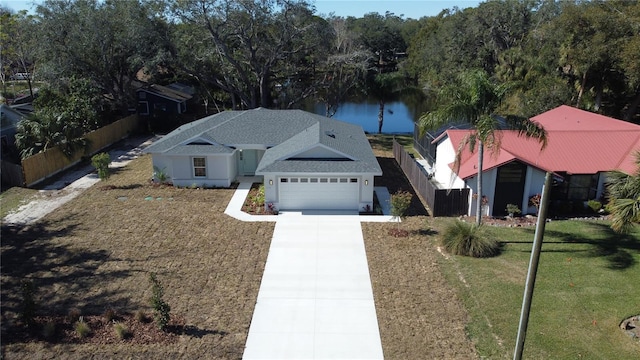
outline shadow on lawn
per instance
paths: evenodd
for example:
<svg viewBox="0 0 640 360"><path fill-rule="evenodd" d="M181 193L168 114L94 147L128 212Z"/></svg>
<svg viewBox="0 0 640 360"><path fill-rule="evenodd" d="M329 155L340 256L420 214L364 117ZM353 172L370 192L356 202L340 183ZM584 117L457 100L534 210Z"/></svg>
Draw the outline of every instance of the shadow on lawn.
<svg viewBox="0 0 640 360"><path fill-rule="evenodd" d="M590 249L582 251L588 252L589 255L595 257L604 257L608 262L608 268L616 270L623 270L635 266L636 262L632 254L634 252L640 252L640 240L628 234L619 234L613 231L609 225L603 223L585 222L584 225L587 231L597 234L597 239L587 239L578 236L574 233L545 229L545 237L553 237L561 240L557 242L544 241L544 243L559 243L588 244L593 246ZM533 236L535 229L526 229L525 231L530 232ZM577 252L581 250L572 249L566 251ZM554 250L543 250L543 252L553 252Z"/></svg>
<svg viewBox="0 0 640 360"><path fill-rule="evenodd" d="M107 251L90 249L72 248L67 244L55 241L57 238L71 236L78 228L77 222L63 227L47 221L41 221L33 225L23 227L3 225L1 229L2 242L1 265L2 278L1 311L3 318L7 316L12 317L19 313L22 300L20 285L23 280L32 280L35 290L34 296L38 309L36 314L44 315L67 314L71 308L79 309L83 315L100 314L110 307L124 309L131 304L126 295L113 291L93 291L96 287L96 282L107 283L115 279L128 277L129 271L113 271L96 275L96 271L104 262L112 260Z"/></svg>

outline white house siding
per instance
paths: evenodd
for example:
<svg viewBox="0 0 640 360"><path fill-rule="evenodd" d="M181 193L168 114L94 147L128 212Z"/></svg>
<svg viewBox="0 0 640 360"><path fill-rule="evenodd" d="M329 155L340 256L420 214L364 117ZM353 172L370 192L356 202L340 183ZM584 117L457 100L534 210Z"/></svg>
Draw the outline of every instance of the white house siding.
<svg viewBox="0 0 640 360"><path fill-rule="evenodd" d="M440 188L466 188L465 182L456 175L448 165L455 161L456 147L454 147L449 138L446 137L438 143L436 152L435 173L433 179L438 183Z"/></svg>
<svg viewBox="0 0 640 360"><path fill-rule="evenodd" d="M526 180L524 193L525 199L523 199L523 209L527 209L526 213L531 214L536 214L536 208L532 206L528 206L529 198L537 194L541 194L545 179L546 172L539 169L528 166L527 169L527 176Z"/></svg>
<svg viewBox="0 0 640 360"><path fill-rule="evenodd" d="M154 154L153 159L153 165L159 167L160 169L164 168L171 182L176 186L193 186L218 187L229 187L234 176L230 176L234 168L232 156L226 154L217 156L202 156L198 155L190 156L166 156ZM206 160L206 177L195 177L193 173L192 159L195 157L204 157Z"/></svg>
<svg viewBox="0 0 640 360"><path fill-rule="evenodd" d="M489 199L488 205L483 207L483 216L491 216L494 203L494 199L496 190L497 167L483 172L482 182L483 194ZM470 193L468 215L471 216L475 216L476 212L476 200L474 196L477 192L477 176L474 176L466 180L466 187L470 188Z"/></svg>
<svg viewBox="0 0 640 360"><path fill-rule="evenodd" d="M271 204L278 210L311 208L316 209L341 209L359 211L373 210L373 201L374 175L322 174L268 174L264 176L265 196L265 206ZM289 179L298 178L325 178L348 179L346 183L331 183L309 182L303 183L279 182L282 177ZM357 179L357 183L351 183L350 179ZM283 192L282 186L287 187Z"/></svg>

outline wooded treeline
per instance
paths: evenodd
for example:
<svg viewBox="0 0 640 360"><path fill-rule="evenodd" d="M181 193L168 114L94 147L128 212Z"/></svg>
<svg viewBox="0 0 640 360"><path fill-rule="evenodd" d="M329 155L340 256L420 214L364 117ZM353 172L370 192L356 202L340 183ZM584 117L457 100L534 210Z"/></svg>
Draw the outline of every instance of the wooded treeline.
<svg viewBox="0 0 640 360"><path fill-rule="evenodd" d="M201 102L215 103L219 108L298 108L307 100L326 103L327 115L332 115L339 104L350 97L364 95L377 98L383 107L393 94L416 88L428 97L463 71L483 68L496 83L509 84L510 90L503 105L505 112L533 116L563 103L629 121L640 122L640 2L624 0L569 1L521 0L488 1L475 8L444 10L437 16L414 19L389 12L382 14L371 13L359 18L317 14L312 3L302 0L104 0L44 0L33 15L1 9L0 44L3 90L11 74L26 73L57 91L67 93L88 83L102 95L102 101L93 101L98 112L109 106L124 113L136 104L131 82L143 73L146 80L162 84L178 81L194 85ZM82 97L84 93L75 91L73 96ZM86 95L95 100L95 92Z"/></svg>

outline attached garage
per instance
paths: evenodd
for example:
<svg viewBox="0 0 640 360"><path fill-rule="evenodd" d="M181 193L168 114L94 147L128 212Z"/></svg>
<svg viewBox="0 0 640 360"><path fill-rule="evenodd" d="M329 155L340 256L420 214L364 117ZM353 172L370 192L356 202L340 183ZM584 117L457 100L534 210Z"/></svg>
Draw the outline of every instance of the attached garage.
<svg viewBox="0 0 640 360"><path fill-rule="evenodd" d="M358 210L360 202L360 186L358 177L281 177L278 179L279 191L279 210L319 209L320 210Z"/></svg>

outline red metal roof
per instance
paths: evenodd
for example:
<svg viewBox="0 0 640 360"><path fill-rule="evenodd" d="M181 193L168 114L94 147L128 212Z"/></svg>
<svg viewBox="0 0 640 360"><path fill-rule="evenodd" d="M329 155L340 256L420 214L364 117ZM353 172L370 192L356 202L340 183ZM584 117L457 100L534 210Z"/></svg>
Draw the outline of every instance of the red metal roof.
<svg viewBox="0 0 640 360"><path fill-rule="evenodd" d="M614 170L620 170L632 175L636 170L635 157L634 153L640 149L640 126L567 106L561 106L537 116L531 119L544 126L548 134L547 147L541 151L540 144L535 140L519 137L516 131L500 131L500 148L497 152L486 148L483 161L483 170L488 170L514 160L518 160L545 171L562 172L573 174L589 174ZM477 157L467 149L463 152L458 176L465 179L477 174ZM456 148L469 132L469 130L448 130L447 134Z"/></svg>

